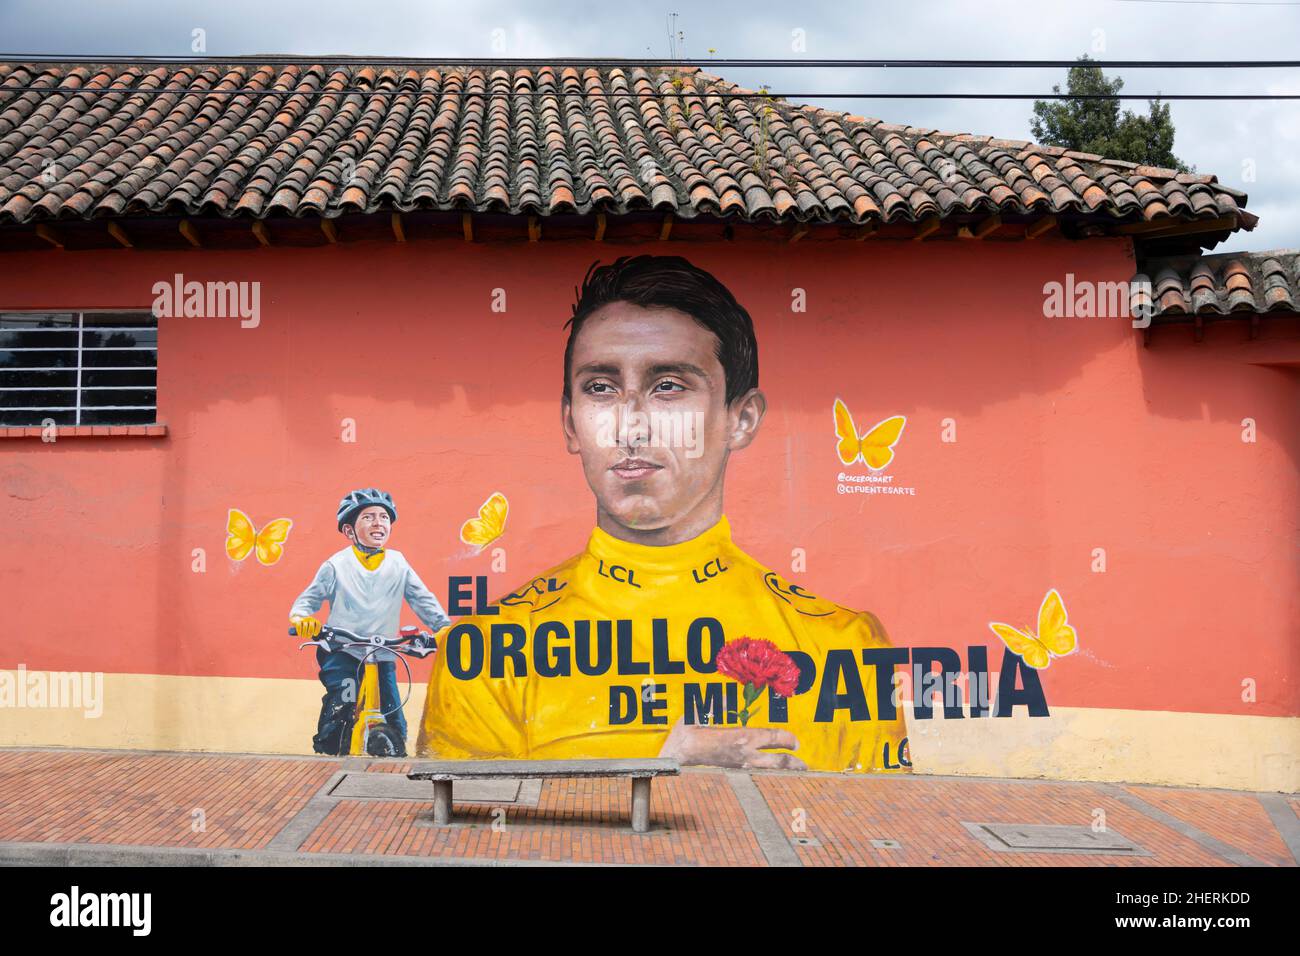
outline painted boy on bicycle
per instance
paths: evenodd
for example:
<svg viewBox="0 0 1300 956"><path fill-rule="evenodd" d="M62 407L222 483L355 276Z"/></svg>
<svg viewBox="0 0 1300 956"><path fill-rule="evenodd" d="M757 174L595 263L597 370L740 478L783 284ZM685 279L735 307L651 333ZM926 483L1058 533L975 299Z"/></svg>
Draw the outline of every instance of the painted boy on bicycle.
<svg viewBox="0 0 1300 956"><path fill-rule="evenodd" d="M321 632L321 622L313 616L327 600L330 606L327 623L366 636L397 637L403 600L430 630L436 632L451 623L442 606L400 552L385 548L397 515L392 496L377 488L355 489L341 500L337 514L338 528L350 544L327 559L291 608L290 621L300 638L313 641ZM326 690L312 747L318 753L339 755L347 752L359 686L359 672L364 658L377 662L380 690L380 705L403 742L407 727L401 710L395 656L389 651L357 646L331 652L318 648L319 677Z"/></svg>

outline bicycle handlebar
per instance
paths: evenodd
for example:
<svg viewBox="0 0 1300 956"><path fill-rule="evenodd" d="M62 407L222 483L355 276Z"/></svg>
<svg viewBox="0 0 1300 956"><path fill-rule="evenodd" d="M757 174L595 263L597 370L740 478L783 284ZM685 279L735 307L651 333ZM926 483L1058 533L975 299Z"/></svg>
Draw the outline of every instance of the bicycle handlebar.
<svg viewBox="0 0 1300 956"><path fill-rule="evenodd" d="M387 638L380 635L365 637L341 627L322 625L318 640L304 642L300 647L315 646L334 651L357 646L384 650L415 657L423 658L437 650L436 640L430 632L411 629L397 638ZM289 636L298 636L297 628L291 624L288 629Z"/></svg>

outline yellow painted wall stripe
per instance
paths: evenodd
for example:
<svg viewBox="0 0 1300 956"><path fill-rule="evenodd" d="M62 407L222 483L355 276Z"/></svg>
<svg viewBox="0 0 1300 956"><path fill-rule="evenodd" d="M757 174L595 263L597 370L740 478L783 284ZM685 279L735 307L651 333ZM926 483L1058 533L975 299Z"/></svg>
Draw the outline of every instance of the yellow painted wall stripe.
<svg viewBox="0 0 1300 956"><path fill-rule="evenodd" d="M1054 707L1049 718L1012 717L951 720L909 721L910 753L917 773L1127 782L1289 792L1300 791L1300 718ZM28 746L296 754L309 753L324 688L315 680L103 674L101 715L95 718L76 708L0 706L0 746ZM423 708L425 687L417 683L405 708L412 746ZM28 671L27 678L49 679L49 672Z"/></svg>

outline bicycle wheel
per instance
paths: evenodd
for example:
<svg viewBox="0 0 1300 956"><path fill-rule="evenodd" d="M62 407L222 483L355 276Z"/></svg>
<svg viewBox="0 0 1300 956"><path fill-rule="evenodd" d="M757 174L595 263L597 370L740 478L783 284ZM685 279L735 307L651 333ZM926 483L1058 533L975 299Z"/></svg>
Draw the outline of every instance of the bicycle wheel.
<svg viewBox="0 0 1300 956"><path fill-rule="evenodd" d="M400 735L391 727L385 724L372 727L367 735L366 750L370 756L381 757L395 757L406 756L404 743Z"/></svg>

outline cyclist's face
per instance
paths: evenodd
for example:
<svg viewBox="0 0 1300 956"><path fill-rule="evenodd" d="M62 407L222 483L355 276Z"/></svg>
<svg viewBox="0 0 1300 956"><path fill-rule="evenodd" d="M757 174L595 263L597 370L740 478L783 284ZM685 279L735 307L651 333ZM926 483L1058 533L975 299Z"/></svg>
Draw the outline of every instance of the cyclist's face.
<svg viewBox="0 0 1300 956"><path fill-rule="evenodd" d="M721 514L722 480L730 451L747 445L761 417L761 406L743 412L744 400L727 405L725 372L717 356L717 337L687 314L671 308L648 308L616 301L599 309L588 318L575 339L570 374L570 398L563 406L563 423L569 452L580 454L587 481L597 500L599 523L608 530L607 520L648 541L674 535L674 530L702 531Z"/></svg>
<svg viewBox="0 0 1300 956"><path fill-rule="evenodd" d="M387 510L379 506L372 506L364 509L357 516L353 525L354 541L371 548L383 547L391 533L391 521Z"/></svg>

